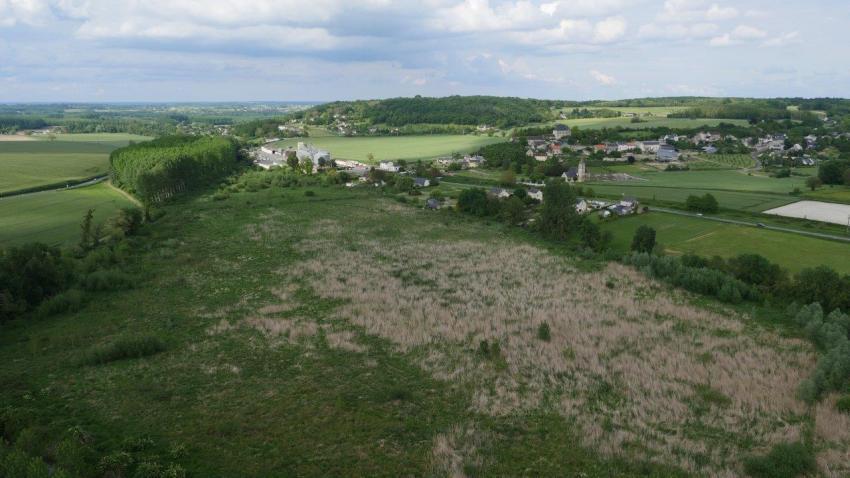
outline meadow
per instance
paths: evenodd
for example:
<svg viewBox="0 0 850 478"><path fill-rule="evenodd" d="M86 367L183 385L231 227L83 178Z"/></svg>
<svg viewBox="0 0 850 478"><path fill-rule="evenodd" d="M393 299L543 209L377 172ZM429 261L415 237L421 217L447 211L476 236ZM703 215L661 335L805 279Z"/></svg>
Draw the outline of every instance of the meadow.
<svg viewBox="0 0 850 478"><path fill-rule="evenodd" d="M604 228L614 234L612 246L616 251L627 252L630 248L630 241L639 225L648 225L656 230L658 242L662 244L666 253L678 255L688 253L696 254L705 257L718 256L726 258L746 253L759 254L793 272L798 272L805 268L827 265L842 273L850 273L850 244L766 229L722 223L703 219L656 212L604 222Z"/></svg>
<svg viewBox="0 0 850 478"><path fill-rule="evenodd" d="M369 190L333 188L286 189L271 187L253 192L235 192L216 201L209 195L177 202L133 244L125 271L138 278L135 289L104 294L79 312L27 323L9 324L0 337L0 407L14 407L34 438L55 436L68 429L85 430L91 444L138 459L138 442L183 466L193 476L555 476L567 470L586 477L634 476L739 475L743 458L810 433L823 465L845 466L850 430L830 408L813 415L793 392L814 367L814 354L807 342L780 337L727 308L699 309L685 296L620 265L600 265L589 269L519 231L445 212L429 212L393 201ZM135 337L149 337L163 344L146 357L94 362L85 358Z"/></svg>
<svg viewBox="0 0 850 478"><path fill-rule="evenodd" d="M476 151L481 147L493 143L505 141L505 138L469 135L424 135L418 136L370 137L347 137L331 136L288 139L275 144L282 147L295 146L300 140L331 152L332 158L353 160L368 162L368 155L372 153L375 163L382 160L425 160L450 155L454 153L468 153Z"/></svg>
<svg viewBox="0 0 850 478"><path fill-rule="evenodd" d="M54 191L48 191L4 198L0 198L0 247L8 246L37 241L52 245L70 246L76 243L80 236L80 225L87 210L93 207L95 224L105 221L116 214L119 208L134 205L131 201L104 182L92 186Z"/></svg>

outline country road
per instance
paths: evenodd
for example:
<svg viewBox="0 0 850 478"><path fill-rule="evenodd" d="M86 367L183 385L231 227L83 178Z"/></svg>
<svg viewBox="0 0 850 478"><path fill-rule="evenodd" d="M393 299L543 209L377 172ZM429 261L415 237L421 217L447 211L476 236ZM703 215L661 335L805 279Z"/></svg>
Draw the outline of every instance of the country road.
<svg viewBox="0 0 850 478"><path fill-rule="evenodd" d="M750 222L738 220L700 215L693 213L686 212L673 209L650 207L650 211L677 215L736 225L754 227L783 232L799 234L819 238L846 242L850 242L850 237L806 231L764 224L760 226L755 222Z"/></svg>

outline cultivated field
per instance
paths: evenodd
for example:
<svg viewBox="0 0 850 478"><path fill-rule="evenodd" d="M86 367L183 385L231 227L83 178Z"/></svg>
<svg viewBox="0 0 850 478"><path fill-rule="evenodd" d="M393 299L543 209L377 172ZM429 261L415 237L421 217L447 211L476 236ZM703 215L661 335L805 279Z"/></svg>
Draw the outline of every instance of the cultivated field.
<svg viewBox="0 0 850 478"><path fill-rule="evenodd" d="M395 160L402 159L406 160L429 159L450 155L455 152L462 153L472 152L487 144L505 141L504 138L468 135L427 135L423 136L365 137L358 138L338 137L323 137L296 139L288 139L277 144L281 146L295 146L300 140L320 148L328 150L334 159L346 159L367 162L370 152L374 157L374 163L383 160Z"/></svg>
<svg viewBox="0 0 850 478"><path fill-rule="evenodd" d="M36 241L54 245L74 245L79 239L81 221L88 208L94 208L95 224L109 219L122 207L133 205L125 196L103 183L92 186L59 191L48 191L4 198L0 198L0 247Z"/></svg>
<svg viewBox="0 0 850 478"><path fill-rule="evenodd" d="M693 170L732 169L740 169L751 168L755 165L751 156L747 154L717 154L711 155L699 154L696 159L688 161L689 168Z"/></svg>
<svg viewBox="0 0 850 478"><path fill-rule="evenodd" d="M78 427L95 432L95 437L152 437L158 450L188 449L181 462L193 476L554 476L565 471L588 477L632 476L741 475L741 458L796 439L811 429L822 465L840 466L848 455L848 431L830 407L813 414L795 396L796 387L813 369L814 354L807 342L779 337L730 311L696 309L687 298L624 267L611 264L593 272L495 225L402 205L368 192L315 187L313 197L301 190L271 188L215 201L205 197L166 209L147 248L137 250L128 270L140 278L136 289L104 297L78 313L9 329L0 340L0 406L19 404L21 395L33 394L43 433ZM86 366L78 360L94 347L139 334L155 335L166 344L166 351L141 359Z"/></svg>
<svg viewBox="0 0 850 478"><path fill-rule="evenodd" d="M643 215L629 217L603 223L603 227L614 234L613 249L626 253L630 248L630 243L636 229L641 225L648 225L656 230L658 239L667 253L677 254L693 253L704 257L719 256L726 258L745 253L759 254L793 272L798 272L805 268L827 265L843 273L850 273L850 244L759 228L728 224L697 218L655 212Z"/></svg>
<svg viewBox="0 0 850 478"><path fill-rule="evenodd" d="M850 224L850 205L820 202L818 201L801 201L763 212L767 214L772 214L787 217L801 218L806 219L845 225Z"/></svg>

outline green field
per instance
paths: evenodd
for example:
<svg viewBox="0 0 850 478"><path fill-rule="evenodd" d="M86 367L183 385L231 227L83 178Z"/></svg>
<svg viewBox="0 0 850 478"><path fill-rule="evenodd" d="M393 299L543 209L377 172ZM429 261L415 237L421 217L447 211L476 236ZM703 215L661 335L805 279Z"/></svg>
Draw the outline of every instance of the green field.
<svg viewBox="0 0 850 478"><path fill-rule="evenodd" d="M485 145L504 141L504 139L484 136L464 135L429 135L427 136L363 137L359 138L339 137L322 137L285 140L275 144L283 146L295 146L300 140L329 151L334 159L346 159L366 162L370 153L374 156L374 161L389 160L426 160L457 153L467 153L475 151Z"/></svg>
<svg viewBox="0 0 850 478"><path fill-rule="evenodd" d="M709 170L703 171L668 172L635 171L630 174L645 180L586 183L595 193L610 196L630 195L645 201L651 200L684 203L689 195L711 193L718 199L721 208L758 212L796 201L796 197L789 195L795 188L805 189L805 178L797 176L779 179L757 174L749 174L736 170Z"/></svg>
<svg viewBox="0 0 850 478"><path fill-rule="evenodd" d="M827 186L813 191L806 189L804 191L803 196L808 199L818 200L830 202L850 204L850 187L838 186Z"/></svg>
<svg viewBox="0 0 850 478"><path fill-rule="evenodd" d="M102 222L113 216L119 208L133 205L126 197L103 182L89 187L58 191L48 191L0 199L0 247L35 241L51 244L64 245L72 245L79 239L81 219L89 208L95 208L95 223Z"/></svg>
<svg viewBox="0 0 850 478"><path fill-rule="evenodd" d="M850 243L844 243L795 234L752 227L727 224L704 219L655 212L648 214L623 218L604 223L603 227L614 234L612 247L621 252L628 252L635 230L641 225L648 225L656 230L658 240L669 254L691 253L706 257L719 256L727 258L745 253L759 254L793 272L797 272L805 268L828 265L843 273L850 273Z"/></svg>
<svg viewBox="0 0 850 478"><path fill-rule="evenodd" d="M130 140L144 140L149 138L140 136L121 134L72 134L68 135L58 135L56 140L20 141L0 141L0 169L3 173L0 177L0 193L82 179L106 173L108 169L109 152L119 147L126 146Z"/></svg>
<svg viewBox="0 0 850 478"><path fill-rule="evenodd" d="M750 168L754 166L754 162L751 156L747 154L716 154L712 155L700 154L695 159L688 161L688 167L692 170L738 169Z"/></svg>
<svg viewBox="0 0 850 478"><path fill-rule="evenodd" d="M558 123L562 123L572 127L578 127L582 129L592 129L613 128L620 127L630 129L644 129L660 127L679 128L698 128L702 126L712 127L722 123L733 124L743 126L747 124L747 120L723 119L698 119L676 118L668 118L660 116L653 117L641 117L641 123L632 123L630 117L598 118L590 118L559 120Z"/></svg>
<svg viewBox="0 0 850 478"><path fill-rule="evenodd" d="M33 136L42 141L75 142L98 143L103 143L112 145L116 147L126 146L131 141L140 142L150 140L150 137L125 133L74 133L70 134L60 134L54 135L56 140L43 136Z"/></svg>

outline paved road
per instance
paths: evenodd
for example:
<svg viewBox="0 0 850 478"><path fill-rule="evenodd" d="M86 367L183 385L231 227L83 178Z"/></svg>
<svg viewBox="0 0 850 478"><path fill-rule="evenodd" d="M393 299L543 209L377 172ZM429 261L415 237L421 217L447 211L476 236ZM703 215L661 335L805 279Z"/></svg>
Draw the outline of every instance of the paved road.
<svg viewBox="0 0 850 478"><path fill-rule="evenodd" d="M63 186L58 186L48 189L44 189L36 191L24 192L19 193L17 192L13 192L0 195L0 199L15 197L25 196L44 193L58 191L81 188L93 185L108 179L109 175L105 173L104 175L96 177L80 183L72 184L68 183Z"/></svg>
<svg viewBox="0 0 850 478"><path fill-rule="evenodd" d="M701 216L696 214L673 209L650 207L650 211L660 212L665 213L696 218L725 223L743 226L758 227L758 223L710 216ZM850 242L850 237L793 229L765 224L760 228L771 230L798 234L825 239L834 240L845 242Z"/></svg>

